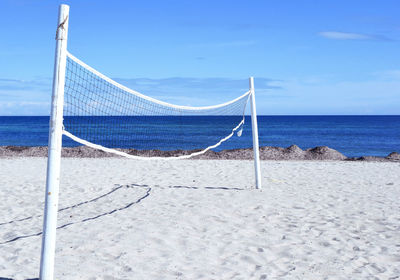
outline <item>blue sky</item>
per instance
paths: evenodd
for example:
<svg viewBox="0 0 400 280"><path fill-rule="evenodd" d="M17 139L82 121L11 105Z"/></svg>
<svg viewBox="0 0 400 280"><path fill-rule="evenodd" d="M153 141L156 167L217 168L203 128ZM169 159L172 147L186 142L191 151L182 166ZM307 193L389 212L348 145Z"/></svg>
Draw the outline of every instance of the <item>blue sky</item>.
<svg viewBox="0 0 400 280"><path fill-rule="evenodd" d="M334 114L400 114L400 1L357 1L312 1L299 0L285 1L224 1L182 1L97 1L1 0L0 8L0 115L47 115L49 111L55 42L54 38L59 3L70 4L69 51L96 69L124 84L147 95L177 104L196 106L211 105L233 99L247 90L249 76L255 76L256 94L258 113L269 115Z"/></svg>

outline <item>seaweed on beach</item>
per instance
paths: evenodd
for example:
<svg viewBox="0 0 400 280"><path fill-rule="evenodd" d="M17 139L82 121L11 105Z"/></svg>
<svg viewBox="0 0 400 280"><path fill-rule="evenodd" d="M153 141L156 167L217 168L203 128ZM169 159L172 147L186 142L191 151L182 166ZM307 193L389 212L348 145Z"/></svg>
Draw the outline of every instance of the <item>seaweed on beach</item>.
<svg viewBox="0 0 400 280"><path fill-rule="evenodd" d="M310 160L363 161L375 161L396 162L400 161L400 154L395 152L391 153L387 157L367 156L357 157L351 158L347 157L338 151L325 146L320 146L303 150L294 144L286 148L265 146L260 148L260 160ZM193 157L193 159L207 159L230 160L253 160L253 148L247 148L245 149L230 149L217 152L211 150L202 155ZM0 146L0 157L47 157L47 147L8 146ZM61 156L69 158L94 158L117 157L119 156L84 146L77 147L63 147ZM199 151L197 150L186 150L164 151L156 149L152 150L118 149L131 155L146 157L171 157L185 155Z"/></svg>

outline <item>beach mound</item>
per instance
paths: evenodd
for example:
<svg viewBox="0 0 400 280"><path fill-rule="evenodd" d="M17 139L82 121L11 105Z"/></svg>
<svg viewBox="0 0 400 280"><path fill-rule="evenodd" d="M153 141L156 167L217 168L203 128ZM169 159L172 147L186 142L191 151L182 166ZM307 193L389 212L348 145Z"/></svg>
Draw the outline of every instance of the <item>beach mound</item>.
<svg viewBox="0 0 400 280"><path fill-rule="evenodd" d="M388 155L389 156L384 157L374 156L364 156L351 158L347 158L346 160L351 161L359 161L378 162L396 162L400 161L400 154L396 152L393 152Z"/></svg>
<svg viewBox="0 0 400 280"><path fill-rule="evenodd" d="M345 156L341 153L337 151L326 146L320 146L311 149L307 149L305 152L305 159L318 160L344 160L348 157Z"/></svg>
<svg viewBox="0 0 400 280"><path fill-rule="evenodd" d="M390 160L384 157L372 156L363 156L355 158L350 158L346 160L355 161L368 161L383 162L390 161Z"/></svg>
<svg viewBox="0 0 400 280"><path fill-rule="evenodd" d="M389 154L386 158L387 159L395 161L400 161L400 154L396 152L393 152Z"/></svg>
<svg viewBox="0 0 400 280"><path fill-rule="evenodd" d="M335 150L325 146L321 146L304 150L303 150L296 145L292 145L288 148L274 147L264 147L260 148L260 156L262 160L343 160L347 157Z"/></svg>

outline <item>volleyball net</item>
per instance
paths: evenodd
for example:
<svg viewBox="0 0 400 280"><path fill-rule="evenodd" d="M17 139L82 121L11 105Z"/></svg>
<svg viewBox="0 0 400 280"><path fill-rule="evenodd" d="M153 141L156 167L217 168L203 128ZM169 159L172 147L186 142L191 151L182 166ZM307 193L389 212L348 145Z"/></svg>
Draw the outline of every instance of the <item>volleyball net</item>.
<svg viewBox="0 0 400 280"><path fill-rule="evenodd" d="M124 86L92 68L71 54L67 52L64 93L63 112L63 134L79 144L129 158L142 159L151 159L155 156L137 155L132 154L126 149L139 150L162 150L166 151L179 150L191 150L189 154L174 156L172 152L170 157L156 157L163 159L184 159L203 154L209 150L217 148L230 138L240 136L244 125L246 106L252 91L248 91L234 100L218 105L202 107L195 107L176 105L161 101L145 95Z"/></svg>

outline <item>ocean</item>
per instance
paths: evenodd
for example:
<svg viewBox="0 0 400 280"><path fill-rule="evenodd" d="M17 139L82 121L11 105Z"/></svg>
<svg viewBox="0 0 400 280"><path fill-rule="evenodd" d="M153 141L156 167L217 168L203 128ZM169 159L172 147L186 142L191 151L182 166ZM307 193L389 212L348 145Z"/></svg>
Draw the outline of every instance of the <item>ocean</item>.
<svg viewBox="0 0 400 280"><path fill-rule="evenodd" d="M287 147L294 144L303 149L312 148L318 146L327 146L337 150L349 157L356 157L365 155L376 156L386 156L392 152L400 152L400 116L258 116L259 140L261 146L272 146ZM162 123L149 121L140 126L136 125L131 129L127 129L122 134L112 123L101 130L104 135L102 144L106 146L110 137L118 140L121 148L151 149L168 150L203 148L211 143L216 143L222 136L226 136L225 129L221 135L218 117L189 117L184 121L182 130L182 119L178 124L173 117L162 118ZM46 146L48 139L48 130L49 116L11 117L0 117L0 146ZM247 117L241 138L235 135L216 150L244 148L252 147L251 119ZM89 131L98 132L97 127L90 125L96 117L87 117L83 119L75 119L74 123L79 127ZM135 131L137 135L146 135L144 139L132 147L130 141L124 141L128 133L132 135L131 131ZM229 117L221 117L221 123L229 126L236 125L238 117ZM63 146L69 147L78 146L79 144L65 137L63 137ZM126 123L131 123L133 119L127 118ZM97 137L102 137L100 132ZM216 125L210 126L210 122Z"/></svg>

